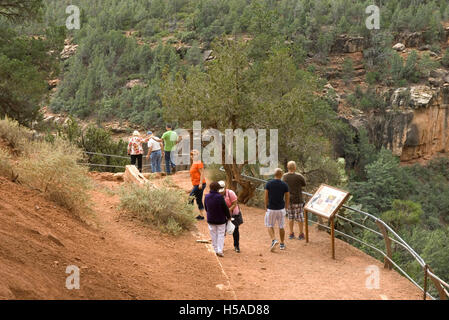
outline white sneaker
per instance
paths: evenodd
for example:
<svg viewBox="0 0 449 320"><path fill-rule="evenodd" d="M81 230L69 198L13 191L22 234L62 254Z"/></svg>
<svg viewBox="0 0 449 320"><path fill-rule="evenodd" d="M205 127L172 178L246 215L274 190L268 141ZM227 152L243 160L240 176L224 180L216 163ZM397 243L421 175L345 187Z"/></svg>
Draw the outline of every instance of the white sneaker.
<svg viewBox="0 0 449 320"><path fill-rule="evenodd" d="M272 245L271 243L270 251L272 252L274 251L276 246L279 242L275 239L276 240L272 240Z"/></svg>

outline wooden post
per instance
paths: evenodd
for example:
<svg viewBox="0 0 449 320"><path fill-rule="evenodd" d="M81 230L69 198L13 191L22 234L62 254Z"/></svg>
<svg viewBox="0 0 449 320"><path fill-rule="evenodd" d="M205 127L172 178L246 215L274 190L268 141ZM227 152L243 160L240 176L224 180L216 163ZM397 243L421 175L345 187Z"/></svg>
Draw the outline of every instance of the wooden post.
<svg viewBox="0 0 449 320"><path fill-rule="evenodd" d="M335 259L335 237L334 226L335 228L334 221L335 217L331 217L330 219L331 233L331 245L332 255L332 259Z"/></svg>
<svg viewBox="0 0 449 320"><path fill-rule="evenodd" d="M376 223L381 231L383 235L388 258L392 259L392 255L391 240L388 235L388 231L382 223L378 221L376 221ZM392 263L386 258L384 258L384 268L388 268L390 271L392 268Z"/></svg>
<svg viewBox="0 0 449 320"><path fill-rule="evenodd" d="M305 226L305 239L307 244L309 242L309 238L308 223L308 214L307 210L304 210Z"/></svg>
<svg viewBox="0 0 449 320"><path fill-rule="evenodd" d="M424 267L424 294L423 299L426 300L427 292L427 287L428 285L427 286L428 271L427 273L428 269L427 263Z"/></svg>
<svg viewBox="0 0 449 320"><path fill-rule="evenodd" d="M448 300L448 295L447 295L445 290L439 281L432 276L432 274L428 274L427 272L428 277L430 277L430 278L434 284L439 293L440 300ZM433 273L434 273L430 266L426 265L427 269L428 270Z"/></svg>

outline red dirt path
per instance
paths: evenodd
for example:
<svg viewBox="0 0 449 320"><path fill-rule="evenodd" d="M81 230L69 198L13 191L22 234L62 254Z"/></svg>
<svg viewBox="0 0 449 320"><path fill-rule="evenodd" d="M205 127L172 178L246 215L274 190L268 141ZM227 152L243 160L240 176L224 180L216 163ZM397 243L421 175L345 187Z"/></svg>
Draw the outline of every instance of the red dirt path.
<svg viewBox="0 0 449 320"><path fill-rule="evenodd" d="M296 240L286 240L286 250L272 253L268 250L271 241L264 225L264 211L257 208L242 206L245 223L241 226L241 254L234 253L232 236L227 236L225 242L224 258L219 259L230 281L231 285L238 299L416 299L422 299L422 294L413 284L396 272L383 269L383 264L341 240L336 239L336 261L330 257L330 238L326 232L317 231L315 227L309 228L310 242ZM365 272L367 266L374 265L380 269L380 284L379 289L367 289L365 283L368 276ZM187 190L191 188L188 172L180 172L173 176L173 181L179 186ZM209 240L209 235L206 222L202 221L199 225L200 232Z"/></svg>
<svg viewBox="0 0 449 320"><path fill-rule="evenodd" d="M219 259L203 244L195 242L198 238L209 239L206 221L198 222L198 230L175 237L164 235L126 215L122 215L117 211L118 197L106 191L117 189L121 183L101 180L101 175L94 175L97 186L93 193L96 226L88 226L34 191L0 178L0 299L275 299L421 299L421 294L409 281L393 271L385 271L381 263L340 240L336 240L336 260L330 259L329 234L311 229L309 245L297 240L286 240L287 251L270 253L268 249L269 239L263 224L263 210L242 206L245 222L241 227L241 254L233 252L232 237L227 237L225 245L225 257ZM74 264L81 268L81 290L66 290L66 266ZM369 290L365 288L365 268L369 265L377 265L380 271L380 289ZM187 172L179 172L171 178L181 189L190 190L190 181Z"/></svg>

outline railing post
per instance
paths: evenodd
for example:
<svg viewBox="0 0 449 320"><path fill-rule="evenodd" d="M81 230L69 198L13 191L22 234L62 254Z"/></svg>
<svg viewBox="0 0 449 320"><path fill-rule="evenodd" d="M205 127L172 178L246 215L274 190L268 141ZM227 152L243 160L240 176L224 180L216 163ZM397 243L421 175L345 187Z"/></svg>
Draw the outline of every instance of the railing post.
<svg viewBox="0 0 449 320"><path fill-rule="evenodd" d="M448 297L445 290L439 281L432 276L433 271L430 266L429 267L426 263L426 275L431 279L435 286L439 294L440 300L447 300L448 298ZM428 275L427 271L428 270L432 273Z"/></svg>
<svg viewBox="0 0 449 320"><path fill-rule="evenodd" d="M393 259L392 258L391 240L388 235L388 231L382 223L378 221L376 221L376 223L381 231L383 235L385 243L386 250L387 256L389 259ZM384 258L384 268L388 268L390 271L392 268L392 263L386 258Z"/></svg>
<svg viewBox="0 0 449 320"><path fill-rule="evenodd" d="M424 266L424 294L423 299L426 300L427 295L427 291L428 283L427 285L428 271L428 266L426 263Z"/></svg>

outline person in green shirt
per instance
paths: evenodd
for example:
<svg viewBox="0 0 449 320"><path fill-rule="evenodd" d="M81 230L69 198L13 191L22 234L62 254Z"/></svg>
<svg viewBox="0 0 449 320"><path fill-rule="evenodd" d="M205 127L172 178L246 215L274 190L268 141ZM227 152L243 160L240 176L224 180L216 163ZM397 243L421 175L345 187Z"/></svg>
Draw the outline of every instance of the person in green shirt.
<svg viewBox="0 0 449 320"><path fill-rule="evenodd" d="M175 147L181 138L182 137L178 137L177 133L174 131L172 131L172 125L168 124L166 126L166 132L162 135L161 139L155 139L156 141L160 142L162 141L164 146L165 168L167 175L171 174L171 171L176 172L176 165L173 160L173 151L175 151Z"/></svg>

